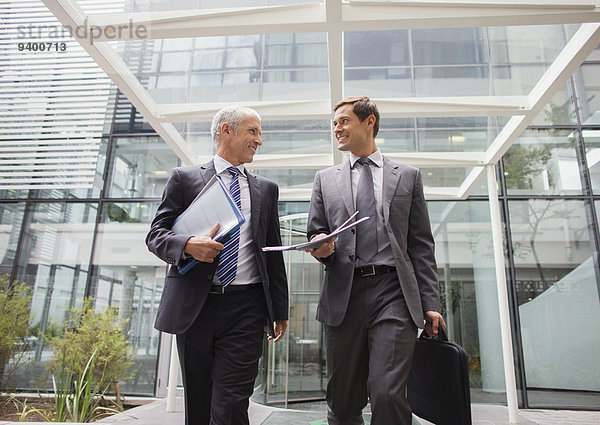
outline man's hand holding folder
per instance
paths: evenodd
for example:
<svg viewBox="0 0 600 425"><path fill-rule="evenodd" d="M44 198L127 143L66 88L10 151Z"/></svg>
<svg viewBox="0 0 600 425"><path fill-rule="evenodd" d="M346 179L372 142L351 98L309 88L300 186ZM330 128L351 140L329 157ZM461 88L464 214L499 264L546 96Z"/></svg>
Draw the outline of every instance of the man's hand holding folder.
<svg viewBox="0 0 600 425"><path fill-rule="evenodd" d="M245 222L245 218L231 196L228 190L219 178L215 175L209 181L195 199L188 207L175 221L172 227L173 232L187 235L191 235L184 248L184 253L193 257L183 265L178 267L179 274L184 274L192 268L199 261L211 263L224 247L223 242L237 229Z"/></svg>
<svg viewBox="0 0 600 425"><path fill-rule="evenodd" d="M220 227L220 223L216 223L214 227L207 234L199 236L192 236L187 242L184 249L184 253L191 256L195 259L202 262L212 263L217 255L218 256L224 246L223 244L213 239L216 234L217 234Z"/></svg>

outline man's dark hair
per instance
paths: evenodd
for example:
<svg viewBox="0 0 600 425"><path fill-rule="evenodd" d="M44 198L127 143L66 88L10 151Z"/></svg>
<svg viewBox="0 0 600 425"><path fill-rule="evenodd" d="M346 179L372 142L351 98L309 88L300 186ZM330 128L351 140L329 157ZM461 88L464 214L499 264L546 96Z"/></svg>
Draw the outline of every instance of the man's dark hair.
<svg viewBox="0 0 600 425"><path fill-rule="evenodd" d="M353 97L348 97L336 103L334 107L334 112L339 108L344 105L349 104L353 104L353 111L357 116L362 123L369 115L374 115L376 120L373 129L373 137L377 136L379 130L379 126L380 116L378 109L375 103L371 101L368 97L364 96L351 96Z"/></svg>

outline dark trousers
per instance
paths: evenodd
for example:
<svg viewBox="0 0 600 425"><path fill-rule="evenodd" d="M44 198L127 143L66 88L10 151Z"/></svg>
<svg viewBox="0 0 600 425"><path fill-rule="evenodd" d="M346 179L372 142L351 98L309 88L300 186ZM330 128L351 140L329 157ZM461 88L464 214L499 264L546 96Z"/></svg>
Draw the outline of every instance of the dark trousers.
<svg viewBox="0 0 600 425"><path fill-rule="evenodd" d="M250 290L221 295L209 295L198 317L189 330L177 337L177 344L183 379L185 403L185 425L248 425L248 407L258 369L258 364L261 354L267 313L261 285L254 285Z"/></svg>
<svg viewBox="0 0 600 425"><path fill-rule="evenodd" d="M362 410L370 399L372 412L371 425L410 425L412 421L412 414L406 398L406 385L409 375L417 332L417 328L411 318L400 288L396 274L392 272L376 276L354 279L347 312L343 322L338 327L326 326L326 345L328 380L327 390L328 412L328 421L330 425L347 425L362 424Z"/></svg>

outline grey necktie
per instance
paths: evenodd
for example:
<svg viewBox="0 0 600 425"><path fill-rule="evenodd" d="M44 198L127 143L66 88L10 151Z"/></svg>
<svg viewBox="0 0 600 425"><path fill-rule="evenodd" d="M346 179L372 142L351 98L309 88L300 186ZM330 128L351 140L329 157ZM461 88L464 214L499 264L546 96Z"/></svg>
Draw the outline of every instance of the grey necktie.
<svg viewBox="0 0 600 425"><path fill-rule="evenodd" d="M376 210L372 175L369 164L372 162L367 158L361 158L356 161L361 164L361 173L357 187L356 208L359 212L356 219L359 219L365 216L369 216L369 219L357 225L356 242L356 253L364 262L368 263L377 253L378 248L377 243L377 215Z"/></svg>

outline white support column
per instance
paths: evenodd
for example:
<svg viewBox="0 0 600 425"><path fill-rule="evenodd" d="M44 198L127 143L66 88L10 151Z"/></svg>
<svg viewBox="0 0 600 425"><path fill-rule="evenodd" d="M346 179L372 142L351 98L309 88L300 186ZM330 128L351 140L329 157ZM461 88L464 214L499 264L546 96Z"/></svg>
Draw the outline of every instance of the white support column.
<svg viewBox="0 0 600 425"><path fill-rule="evenodd" d="M506 392L509 418L509 424L519 424L517 394L513 353L506 279L503 244L502 229L502 223L497 192L497 182L495 168L495 164L489 164L487 168L488 187L492 233L499 308L500 324Z"/></svg>
<svg viewBox="0 0 600 425"><path fill-rule="evenodd" d="M167 394L167 402L166 413L174 413L176 410L176 395L178 382L179 366L179 361L177 351L176 336L171 334L171 351L169 369L168 387Z"/></svg>

